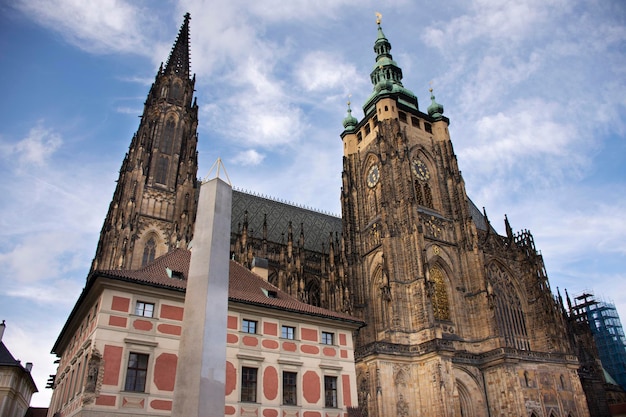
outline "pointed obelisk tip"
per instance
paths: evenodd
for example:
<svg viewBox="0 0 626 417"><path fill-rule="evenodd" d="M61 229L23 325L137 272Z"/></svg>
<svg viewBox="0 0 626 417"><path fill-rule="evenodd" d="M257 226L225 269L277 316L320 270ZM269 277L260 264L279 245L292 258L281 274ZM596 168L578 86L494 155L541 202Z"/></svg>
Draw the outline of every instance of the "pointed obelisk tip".
<svg viewBox="0 0 626 417"><path fill-rule="evenodd" d="M212 179L217 178L222 179L220 175L222 170L226 178L226 181L229 186L232 186L230 179L228 175L225 167L220 157L219 156L215 162L209 170L208 174L203 178L202 182L204 183Z"/></svg>

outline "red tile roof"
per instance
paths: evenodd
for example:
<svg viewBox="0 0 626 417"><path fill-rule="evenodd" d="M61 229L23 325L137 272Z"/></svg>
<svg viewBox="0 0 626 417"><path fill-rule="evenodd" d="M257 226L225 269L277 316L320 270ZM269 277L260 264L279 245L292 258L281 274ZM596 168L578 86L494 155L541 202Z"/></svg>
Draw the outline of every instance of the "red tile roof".
<svg viewBox="0 0 626 417"><path fill-rule="evenodd" d="M304 303L282 291L259 276L231 259L229 273L229 301L255 305L297 313L351 322L360 325L366 324L361 320L346 314L336 312ZM185 292L191 254L188 249L176 249L160 257L150 264L137 270L118 270L96 271L93 276L99 275L111 278L151 285ZM174 271L170 276L167 270ZM176 278L177 273L183 278Z"/></svg>
<svg viewBox="0 0 626 417"><path fill-rule="evenodd" d="M112 270L96 271L93 275L102 275L114 278L119 278L123 280L128 280L146 283L161 287L176 289L184 291L186 288L186 280L188 275L191 251L185 249L176 249L156 259L151 263L137 270ZM171 277L166 270L169 270L182 274L183 279Z"/></svg>

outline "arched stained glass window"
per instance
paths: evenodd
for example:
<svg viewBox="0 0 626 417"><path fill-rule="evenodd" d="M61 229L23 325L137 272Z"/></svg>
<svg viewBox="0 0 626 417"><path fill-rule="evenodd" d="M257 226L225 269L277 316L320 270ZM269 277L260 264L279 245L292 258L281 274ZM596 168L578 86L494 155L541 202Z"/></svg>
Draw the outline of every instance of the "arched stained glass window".
<svg viewBox="0 0 626 417"><path fill-rule="evenodd" d="M529 340L526 327L522 306L518 295L507 272L498 264L492 263L487 269L487 276L493 288L493 292L495 303L495 315L499 331L505 340L506 346L524 350L530 350Z"/></svg>
<svg viewBox="0 0 626 417"><path fill-rule="evenodd" d="M435 319L440 320L449 320L450 318L449 304L444 275L443 271L437 266L433 266L430 270L430 276L433 286L433 294L432 298L433 312Z"/></svg>
<svg viewBox="0 0 626 417"><path fill-rule="evenodd" d="M155 259L156 249L156 243L154 237L151 237L146 243L144 247L144 249L142 261L142 266L144 266L151 262Z"/></svg>

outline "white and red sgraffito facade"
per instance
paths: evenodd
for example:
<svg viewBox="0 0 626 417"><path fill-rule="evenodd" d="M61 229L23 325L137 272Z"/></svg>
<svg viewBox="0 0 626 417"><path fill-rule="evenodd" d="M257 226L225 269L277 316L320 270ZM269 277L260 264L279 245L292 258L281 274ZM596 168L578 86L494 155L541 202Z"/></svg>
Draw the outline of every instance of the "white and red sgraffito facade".
<svg viewBox="0 0 626 417"><path fill-rule="evenodd" d="M124 416L170 415L174 393L179 341L182 330L184 310L184 279L169 278L162 259L158 259L147 271L111 271L92 277L79 299L53 349L60 359L48 416ZM297 302L238 264L231 262L231 294L236 285L235 297L229 297L226 349L225 416L292 417L346 417L348 407L357 406L356 382L352 334L362 323L355 319ZM130 354L140 354L148 358L144 391L129 391L125 390ZM257 369L256 401L242 401L241 389L243 367ZM297 397L294 405L285 405L283 399L282 372L296 374ZM327 407L325 396L325 376L336 380L335 407ZM154 304L153 317L135 315L137 302ZM255 333L243 332L243 320L256 322ZM294 330L293 339L282 338L281 331L284 325ZM276 292L278 298L268 298L268 305L261 305L268 290ZM322 343L322 333L334 335L332 344ZM163 256L165 258L186 257L185 250Z"/></svg>

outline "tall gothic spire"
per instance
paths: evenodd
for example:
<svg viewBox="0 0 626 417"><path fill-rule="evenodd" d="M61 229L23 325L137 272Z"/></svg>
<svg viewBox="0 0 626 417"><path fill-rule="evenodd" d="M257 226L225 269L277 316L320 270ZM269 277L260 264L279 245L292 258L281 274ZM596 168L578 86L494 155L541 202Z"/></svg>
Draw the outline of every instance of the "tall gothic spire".
<svg viewBox="0 0 626 417"><path fill-rule="evenodd" d="M184 17L184 22L180 29L176 40L169 57L167 63L165 70L166 74L172 73L189 78L190 74L190 64L189 41L189 28L190 14L186 13Z"/></svg>
<svg viewBox="0 0 626 417"><path fill-rule="evenodd" d="M148 95L139 127L132 140L121 167L119 179L103 226L91 270L126 269L136 269L177 247L184 247L191 240L196 212L197 170L197 142L198 106L193 98L195 78L190 79L189 48L189 14L186 15L165 68L160 68Z"/></svg>

